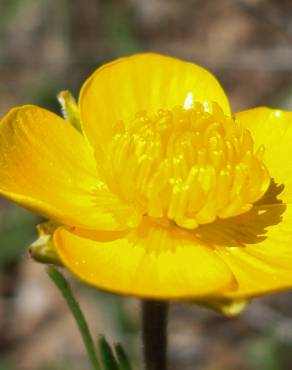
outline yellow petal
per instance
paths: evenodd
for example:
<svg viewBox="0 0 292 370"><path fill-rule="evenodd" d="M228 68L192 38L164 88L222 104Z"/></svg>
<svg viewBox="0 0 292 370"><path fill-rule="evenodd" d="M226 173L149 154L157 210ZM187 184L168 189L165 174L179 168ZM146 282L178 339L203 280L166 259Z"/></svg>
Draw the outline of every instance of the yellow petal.
<svg viewBox="0 0 292 370"><path fill-rule="evenodd" d="M223 294L224 297L233 298L242 298L251 297L283 290L292 287L292 235L291 231L292 219L292 206L279 203L268 205L257 205L250 211L245 214L225 220L216 221L212 226L202 228L201 236L205 241L217 246L217 251L218 255L229 267L233 273L238 284L236 289Z"/></svg>
<svg viewBox="0 0 292 370"><path fill-rule="evenodd" d="M214 293L233 287L234 279L230 271L212 249L202 245L188 234L174 227L164 227L151 224L145 219L138 229L122 235L111 234L107 237L103 234L100 238L96 235L89 239L90 234L74 233L60 227L55 233L54 242L59 255L64 265L82 280L98 288L118 293L143 297L165 299L180 299L188 297L200 297Z"/></svg>
<svg viewBox="0 0 292 370"><path fill-rule="evenodd" d="M104 147L112 134L112 129L120 119L127 125L132 121L138 111L146 110L150 114L155 113L160 109L171 109L175 106L180 105L191 106L192 102L217 102L228 116L230 112L229 103L222 88L213 75L204 69L194 64L185 62L174 58L155 54L139 54L119 59L100 68L86 81L81 90L79 102L81 119L85 133L93 145Z"/></svg>
<svg viewBox="0 0 292 370"><path fill-rule="evenodd" d="M33 106L24 106L12 110L1 120L0 127L0 194L46 217L65 224L90 228L116 229L121 227L134 211L122 204L98 179L92 154L83 136L67 122L49 111Z"/></svg>
<svg viewBox="0 0 292 370"><path fill-rule="evenodd" d="M251 132L256 148L264 145L265 150L263 160L271 176L277 184L285 186L284 190L281 195L281 199L285 202L292 202L292 166L291 162L292 142L292 112L271 109L263 107L253 109L237 113L236 118L240 120Z"/></svg>
<svg viewBox="0 0 292 370"><path fill-rule="evenodd" d="M233 273L238 284L236 289L223 293L222 297L233 299L243 299L265 294L271 293L292 287L292 235L291 231L292 219L292 205L287 205L281 202L281 191L283 191L283 187L279 187L272 181L270 186L264 197L257 202L250 211L235 217L231 217L227 219L218 219L212 224L200 226L194 233L197 238L216 248L218 255L229 267Z"/></svg>

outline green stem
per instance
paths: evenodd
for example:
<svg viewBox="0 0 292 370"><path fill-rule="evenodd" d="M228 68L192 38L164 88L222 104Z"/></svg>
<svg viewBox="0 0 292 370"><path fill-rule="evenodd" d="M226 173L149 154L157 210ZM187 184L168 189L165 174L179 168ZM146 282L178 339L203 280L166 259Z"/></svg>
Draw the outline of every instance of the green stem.
<svg viewBox="0 0 292 370"><path fill-rule="evenodd" d="M147 300L143 300L142 303L142 332L144 348L144 355L146 370L167 370L167 330L168 304L167 302Z"/></svg>
<svg viewBox="0 0 292 370"><path fill-rule="evenodd" d="M98 360L97 355L94 344L87 323L78 303L75 298L67 282L61 273L53 267L50 267L46 270L49 276L55 284L63 296L66 301L68 306L72 313L78 326L83 339L84 344L86 348L88 355L92 365L93 370L101 370Z"/></svg>

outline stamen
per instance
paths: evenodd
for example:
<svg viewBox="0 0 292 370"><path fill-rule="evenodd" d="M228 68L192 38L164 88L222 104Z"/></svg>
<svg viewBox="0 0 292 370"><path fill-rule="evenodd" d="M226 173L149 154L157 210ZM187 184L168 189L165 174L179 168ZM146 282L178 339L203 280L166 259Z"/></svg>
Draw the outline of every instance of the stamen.
<svg viewBox="0 0 292 370"><path fill-rule="evenodd" d="M138 112L132 122L125 124L120 120L114 127L115 134L111 146L107 163L108 173L107 184L124 199L140 206L144 214L155 218L173 220L178 226L188 229L194 229L200 224L211 223L217 218L228 218L248 211L256 201L264 195L270 183L270 176L262 161L264 150L261 146L255 153L250 132L236 120L225 116L220 107L214 103L212 113L206 111L203 104L187 100L184 107L177 106L170 110L160 110L151 117L144 111Z"/></svg>

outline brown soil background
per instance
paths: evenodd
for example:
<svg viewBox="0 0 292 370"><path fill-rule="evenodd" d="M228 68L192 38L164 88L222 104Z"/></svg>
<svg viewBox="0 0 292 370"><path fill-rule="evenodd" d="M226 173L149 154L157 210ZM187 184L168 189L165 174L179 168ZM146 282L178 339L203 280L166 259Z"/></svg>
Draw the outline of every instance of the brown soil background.
<svg viewBox="0 0 292 370"><path fill-rule="evenodd" d="M193 61L210 69L219 79L230 97L234 111L262 105L292 110L292 0L284 0L85 0L0 0L0 117L14 106L33 102L59 113L55 94L62 89L69 89L77 96L82 82L97 66L119 56L141 51L153 51L169 54ZM0 370L83 370L89 367L78 331L63 301L47 276L44 267L29 260L25 248L34 237L34 226L39 219L0 198ZM173 303L170 314L170 345L169 350L170 370L292 370L292 296L289 292L254 301L240 318L229 319L192 305ZM141 345L139 339L139 302L132 298L122 298L95 291L79 283L67 275L88 319L93 334L105 333L110 342L121 341L127 349L137 369L141 369Z"/></svg>

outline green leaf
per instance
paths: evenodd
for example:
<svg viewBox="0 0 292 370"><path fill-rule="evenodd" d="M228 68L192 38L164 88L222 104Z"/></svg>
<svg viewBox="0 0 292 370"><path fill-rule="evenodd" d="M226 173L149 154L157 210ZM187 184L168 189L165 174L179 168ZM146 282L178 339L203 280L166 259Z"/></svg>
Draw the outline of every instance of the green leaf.
<svg viewBox="0 0 292 370"><path fill-rule="evenodd" d="M101 361L103 366L103 370L119 370L118 364L115 358L112 350L110 346L104 337L104 336L100 335L98 339L98 346L99 348Z"/></svg>
<svg viewBox="0 0 292 370"><path fill-rule="evenodd" d="M132 368L129 361L127 356L121 344L120 343L116 343L118 344L115 344L115 351L118 363L118 369L121 370L132 370Z"/></svg>
<svg viewBox="0 0 292 370"><path fill-rule="evenodd" d="M66 301L68 306L72 313L78 326L91 363L94 370L101 370L98 360L96 351L87 323L79 305L74 296L67 282L63 276L58 270L53 267L49 267L47 271L49 276L55 284L60 291Z"/></svg>

